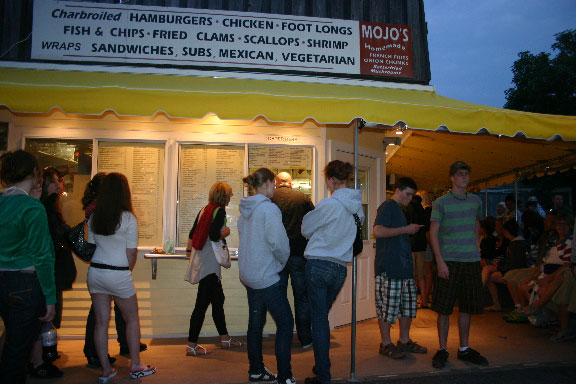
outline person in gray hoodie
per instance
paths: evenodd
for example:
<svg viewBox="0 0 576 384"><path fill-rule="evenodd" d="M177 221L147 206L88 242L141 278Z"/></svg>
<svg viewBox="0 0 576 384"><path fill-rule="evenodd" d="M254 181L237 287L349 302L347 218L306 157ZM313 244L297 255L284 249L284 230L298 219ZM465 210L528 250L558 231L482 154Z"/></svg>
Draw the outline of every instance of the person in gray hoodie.
<svg viewBox="0 0 576 384"><path fill-rule="evenodd" d="M302 224L302 235L309 239L304 255L307 259L306 272L306 279L309 298L312 322L312 332L315 363L314 371L318 377L306 378L304 383L311 384L321 383L325 384L331 382L329 353L330 335L328 314L345 281L347 273L347 264L353 260L353 251L352 247L356 236L357 228L353 214L357 214L363 222L364 216L362 209L362 191L347 188L347 183L351 176L354 168L350 163L334 160L327 165L324 170L327 186L332 196L321 201L315 209L304 216Z"/></svg>
<svg viewBox="0 0 576 384"><path fill-rule="evenodd" d="M241 200L240 205L241 215L237 223L240 239L238 254L239 272L240 279L247 291L249 310L249 321L247 335L247 344L249 363L249 383L270 383L295 384L291 369L291 344L294 326L291 308L286 295L286 290L281 286L279 273L284 269L290 254L289 240L282 222L281 210L270 199L274 194L275 189L273 172L266 168L260 168L242 180L251 187L254 194ZM278 373L277 377L264 366L262 352L262 332L265 324L267 311L269 311L276 324L275 349Z"/></svg>

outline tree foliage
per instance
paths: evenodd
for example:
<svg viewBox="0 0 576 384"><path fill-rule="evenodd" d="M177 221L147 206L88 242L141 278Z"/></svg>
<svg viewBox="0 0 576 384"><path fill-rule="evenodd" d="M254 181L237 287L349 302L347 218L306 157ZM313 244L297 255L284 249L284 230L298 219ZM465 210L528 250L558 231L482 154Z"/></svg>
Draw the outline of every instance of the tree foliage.
<svg viewBox="0 0 576 384"><path fill-rule="evenodd" d="M569 115L576 115L576 30L567 30L555 35L556 41L552 46L552 50L558 52L554 58L551 54L543 52L535 55L527 51L519 52L519 58L512 66L514 87L505 91L507 101L503 108L525 111L550 114Z"/></svg>

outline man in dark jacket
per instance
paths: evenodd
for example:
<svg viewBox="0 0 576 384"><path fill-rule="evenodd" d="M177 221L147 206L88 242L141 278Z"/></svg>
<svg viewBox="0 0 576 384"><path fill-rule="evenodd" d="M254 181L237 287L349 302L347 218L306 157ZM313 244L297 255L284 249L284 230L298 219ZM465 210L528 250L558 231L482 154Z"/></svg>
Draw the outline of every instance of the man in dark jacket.
<svg viewBox="0 0 576 384"><path fill-rule="evenodd" d="M310 310L306 287L305 272L306 260L303 255L308 241L301 235L301 226L304 215L315 208L308 196L292 188L292 176L286 172L279 172L275 179L276 190L272 201L281 209L283 223L289 238L290 250L290 256L285 268L280 274L280 283L287 290L289 276L290 276L294 299L294 315L298 338L304 349L310 348L312 344Z"/></svg>
<svg viewBox="0 0 576 384"><path fill-rule="evenodd" d="M423 296L425 284L425 254L427 246L426 232L427 218L427 214L422 204L422 198L418 195L414 195L412 200L406 208L405 213L408 224L417 224L425 226L410 236L411 249L414 265L414 277L418 290ZM429 299L422 297L422 302L427 303Z"/></svg>

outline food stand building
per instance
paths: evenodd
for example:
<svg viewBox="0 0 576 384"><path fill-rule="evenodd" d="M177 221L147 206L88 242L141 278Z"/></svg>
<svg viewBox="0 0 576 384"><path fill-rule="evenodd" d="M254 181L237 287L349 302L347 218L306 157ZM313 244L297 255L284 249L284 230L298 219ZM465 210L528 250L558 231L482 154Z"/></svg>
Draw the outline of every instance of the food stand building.
<svg viewBox="0 0 576 384"><path fill-rule="evenodd" d="M370 229L379 203L386 197L386 174L411 175L423 190L441 191L448 185L447 170L452 160L465 159L472 164L474 181L481 187L527 174L572 167L575 162L576 118L502 110L438 96L431 85L423 4L422 0L350 1L174 1L87 2L31 1L4 3L0 71L0 151L25 148L36 153L43 164L69 168L63 205L66 222L73 225L83 218L80 201L86 183L96 172L122 172L129 177L140 231L139 261L133 275L139 298L142 334L157 336L185 335L197 292L183 279L186 263L181 260L159 260L155 267L142 256L172 239L181 254L196 213L205 204L211 183L224 180L233 186L234 197L227 211L232 229L231 248L238 246L235 228L239 199L246 193L240 178L259 166L292 173L297 187L317 202L327 196L321 170L331 159L353 161L353 128L360 117L370 123L359 134L360 180L366 216L364 253L358 260L358 320L374 317L372 236ZM62 335L82 336L90 300L85 282L86 266L78 261L79 275L73 290L65 293ZM245 292L238 280L237 263L223 273L228 327L232 334L245 333L248 318ZM350 323L351 292L348 281L331 313L332 326ZM408 130L396 131L395 122L406 121ZM216 333L208 319L203 332Z"/></svg>

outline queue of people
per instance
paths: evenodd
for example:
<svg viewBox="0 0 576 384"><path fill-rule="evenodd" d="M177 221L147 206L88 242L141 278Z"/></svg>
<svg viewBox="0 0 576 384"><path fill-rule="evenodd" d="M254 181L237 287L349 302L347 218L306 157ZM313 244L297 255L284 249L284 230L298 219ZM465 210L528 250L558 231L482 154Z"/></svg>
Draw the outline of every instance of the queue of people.
<svg viewBox="0 0 576 384"><path fill-rule="evenodd" d="M549 212L541 229L537 224L523 226L530 231L529 240L524 238L515 219L481 220L480 198L467 192L471 167L459 160L448 169L453 188L424 209L414 180L400 177L391 198L380 204L372 229L376 239L375 278L376 311L381 335L379 353L394 360L412 353L426 354L428 349L410 338L410 328L419 308L436 311L439 346L432 359L433 368L444 369L448 360L447 339L454 302L459 301L458 323L460 342L457 359L480 365L489 365L487 358L469 346L472 316L484 312L482 295L486 286L494 303L488 311L501 311L496 285L507 285L518 315L538 316L544 309L558 311L561 328L553 341L563 341L572 337L568 328L568 314L576 310L572 217L565 213ZM305 378L306 384L331 383L330 334L328 315L347 277L347 264L352 261L358 219L364 221L361 191L346 187L355 167L338 159L327 164L323 172L330 195L315 207L307 196L292 189L291 174L261 168L242 179L251 193L240 201L238 266L239 277L247 292L249 317L247 333L248 373L250 383L296 384L291 365L291 346L295 323L301 348L314 350L314 377ZM0 175L5 192L0 198L1 249L0 254L0 313L5 325L5 341L0 362L0 383L25 383L31 362L31 373L48 372L44 377L61 377L62 372L37 352L41 322L53 322L58 329L62 310L62 291L70 289L77 273L66 239L69 228L63 220L58 204L60 175L54 168L42 171L35 157L23 150L3 154ZM97 382L106 383L119 373L113 366L115 359L108 354L108 329L112 300L116 311L117 331L122 351L130 356L130 378L142 378L156 373L156 368L141 361L140 353L148 348L141 343L137 296L131 273L137 261L138 223L133 211L129 184L125 176L119 173L98 174L87 184L83 200L88 242L97 245L86 278L92 302L87 323L84 352L90 366L102 369ZM243 342L230 337L226 325L221 269L212 244L225 241L230 234L225 212L233 193L231 185L219 181L210 188L207 205L198 212L187 242L186 253L190 258L184 280L199 286L191 317L186 356L201 356L212 352L197 342L208 306L212 305L212 315L223 348L241 347ZM262 349L262 334L268 312L276 324L275 350L277 375L265 365ZM287 296L288 276L292 284L295 306L294 317ZM400 326L398 342L393 343L389 329L398 320ZM25 301L9 300L16 292L26 292ZM433 263L437 271L432 285Z"/></svg>

